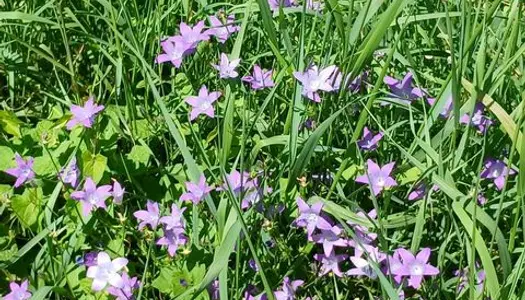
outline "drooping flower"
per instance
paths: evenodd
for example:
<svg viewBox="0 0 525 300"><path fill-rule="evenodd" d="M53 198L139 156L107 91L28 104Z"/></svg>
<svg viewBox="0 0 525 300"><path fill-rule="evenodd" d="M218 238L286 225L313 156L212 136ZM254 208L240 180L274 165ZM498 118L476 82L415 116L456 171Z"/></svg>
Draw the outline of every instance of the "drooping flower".
<svg viewBox="0 0 525 300"><path fill-rule="evenodd" d="M402 266L396 270L392 270L392 274L399 275L404 277L408 277L408 285L418 290L424 278L424 276L429 275L431 276L439 274L439 270L435 267L429 264L428 262L431 252L430 248L425 248L421 249L419 253L415 256L409 251L402 248L398 249L402 261Z"/></svg>
<svg viewBox="0 0 525 300"><path fill-rule="evenodd" d="M240 30L239 26L235 25L235 19L234 15L229 15L224 23L215 16L209 16L209 20L211 24L211 28L206 31L206 34L215 36L217 40L221 43L225 43L228 38L229 38L231 34Z"/></svg>
<svg viewBox="0 0 525 300"><path fill-rule="evenodd" d="M32 295L28 290L29 284L28 280L24 280L20 285L15 282L14 281L9 284L10 289L10 293L4 296L3 297L4 300L23 300L30 299Z"/></svg>
<svg viewBox="0 0 525 300"><path fill-rule="evenodd" d="M469 114L464 114L460 119L460 123L467 124L469 124L477 128L480 133L484 134L487 130L489 126L493 123L489 118L483 115L484 109L485 107L483 103L479 102L475 104L474 110L472 116L469 116Z"/></svg>
<svg viewBox="0 0 525 300"><path fill-rule="evenodd" d="M141 210L137 211L133 214L137 219L141 221L139 224L138 229L141 230L147 225L149 225L153 231L154 230L156 229L158 225L160 216L159 207L158 203L150 200L148 200L147 203L147 210Z"/></svg>
<svg viewBox="0 0 525 300"><path fill-rule="evenodd" d="M274 292L275 299L278 300L294 300L295 298L295 294L299 286L303 285L305 281L301 280L298 280L290 281L289 277L285 277L283 280L283 285L282 289Z"/></svg>
<svg viewBox="0 0 525 300"><path fill-rule="evenodd" d="M179 199L182 201L190 201L196 205L200 203L209 193L213 188L207 185L205 176L201 174L198 185L192 182L185 182L187 192L182 194Z"/></svg>
<svg viewBox="0 0 525 300"><path fill-rule="evenodd" d="M310 207L302 198L298 197L297 202L300 214L295 221L295 224L300 227L306 227L309 240L312 240L312 234L316 228L323 230L331 230L332 226L321 214L321 210L323 206L323 202L316 202Z"/></svg>
<svg viewBox="0 0 525 300"><path fill-rule="evenodd" d="M97 188L93 180L89 176L85 182L83 191L76 191L71 194L71 198L81 202L83 215L87 216L92 211L98 208L106 209L105 200L111 196L111 192L112 188L110 185L104 185Z"/></svg>
<svg viewBox="0 0 525 300"><path fill-rule="evenodd" d="M180 31L180 35L186 46L189 49L195 49L199 42L209 40L209 35L202 31L205 25L203 21L199 21L193 28L182 21L179 26Z"/></svg>
<svg viewBox="0 0 525 300"><path fill-rule="evenodd" d="M177 205L176 204L172 204L171 215L165 216L160 218L159 221L165 225L165 229L169 231L172 230L179 228L177 229L183 229L185 225L184 223L183 216L183 212L184 212L186 208L179 209Z"/></svg>
<svg viewBox="0 0 525 300"><path fill-rule="evenodd" d="M192 106L192 109L190 115L190 120L193 121L197 116L201 114L205 114L212 118L215 116L213 104L221 95L221 93L216 91L209 93L207 87L204 85L200 88L198 96L189 96L185 98L185 102Z"/></svg>
<svg viewBox="0 0 525 300"><path fill-rule="evenodd" d="M397 185L396 181L390 176L391 173L396 162L389 163L380 168L378 164L368 158L367 163L367 174L362 175L357 177L355 181L361 183L369 184L375 196L379 195L383 189L392 187Z"/></svg>
<svg viewBox="0 0 525 300"><path fill-rule="evenodd" d="M164 231L164 236L159 239L155 244L163 246L168 246L168 251L169 255L173 257L179 247L186 244L188 238L184 234L184 230L180 227L172 227L172 229L168 229L166 225L163 231Z"/></svg>
<svg viewBox="0 0 525 300"><path fill-rule="evenodd" d="M116 300L131 300L135 299L133 295L134 290L140 287L140 283L137 278L137 277L130 278L128 274L124 272L121 277L123 282L123 286L122 288L118 288L111 286L107 289L108 293L116 297Z"/></svg>
<svg viewBox="0 0 525 300"><path fill-rule="evenodd" d="M95 118L98 113L104 109L104 105L96 105L94 102L94 97L90 96L84 106L71 105L71 112L73 115L72 119L66 123L66 129L71 130L75 125L79 124L87 128L91 128L94 122Z"/></svg>
<svg viewBox="0 0 525 300"><path fill-rule="evenodd" d="M393 96L399 100L404 103L409 104L415 99L420 98L424 96L423 90L419 88L415 88L412 86L413 76L411 72L407 72L403 80L399 81L399 80L389 76L384 76L384 82L389 88L392 96Z"/></svg>
<svg viewBox="0 0 525 300"><path fill-rule="evenodd" d="M497 159L489 158L485 160L484 168L481 173L480 177L487 179L493 179L496 186L498 190L502 190L507 176L516 174L516 172L513 168L508 168L506 163L504 161Z"/></svg>
<svg viewBox="0 0 525 300"><path fill-rule="evenodd" d="M377 274L372 265L375 264L379 269L379 264L386 259L386 255L384 253L380 252L378 248L367 245L363 245L362 247L356 247L354 256L350 256L351 261L355 267L347 271L346 274L352 276L359 276L364 275L368 277L373 279L377 278Z"/></svg>
<svg viewBox="0 0 525 300"><path fill-rule="evenodd" d="M154 61L158 64L163 63L170 61L177 69L181 66L183 59L188 53L192 49L189 49L187 44L186 44L181 36L174 36L160 43L164 53L159 54Z"/></svg>
<svg viewBox="0 0 525 300"><path fill-rule="evenodd" d="M297 80L301 82L302 86L302 95L315 102L319 103L321 100L318 91L320 90L324 91L329 92L333 90L330 80L330 78L336 69L337 68L334 64L323 69L319 70L317 66L312 65L304 72L293 72L294 76Z"/></svg>
<svg viewBox="0 0 525 300"><path fill-rule="evenodd" d="M124 287L124 281L122 277L119 273L123 268L127 265L128 261L126 258L118 258L111 260L110 256L105 252L98 252L97 260L97 264L88 268L86 276L93 279L92 288L95 291L101 291L108 285L121 289Z"/></svg>
<svg viewBox="0 0 525 300"><path fill-rule="evenodd" d="M340 237L342 230L339 226L337 225L328 230L321 230L321 233L315 235L314 234L312 238L314 242L322 244L325 256L329 256L332 253L334 246L341 247L345 247L349 244L346 240Z"/></svg>
<svg viewBox="0 0 525 300"><path fill-rule="evenodd" d="M365 150L371 151L377 149L379 141L382 139L384 133L380 132L379 133L374 135L367 127L364 127L363 136L363 138L357 142L358 145L360 149Z"/></svg>
<svg viewBox="0 0 525 300"><path fill-rule="evenodd" d="M452 95L450 95L447 99L441 110L440 115L440 116L444 118L448 118L449 117L453 107L453 102ZM436 103L436 99L434 98L427 97L427 101L432 107Z"/></svg>
<svg viewBox="0 0 525 300"><path fill-rule="evenodd" d="M113 186L112 190L113 202L116 204L121 204L124 194L125 190L120 184L117 180L113 179Z"/></svg>
<svg viewBox="0 0 525 300"><path fill-rule="evenodd" d="M272 11L278 11L280 6L281 4L283 8L287 7L291 7L295 5L295 0L268 0L268 3Z"/></svg>
<svg viewBox="0 0 525 300"><path fill-rule="evenodd" d="M323 254L316 254L314 255L314 259L320 262L321 262L320 272L320 276L324 275L330 272L333 272L333 274L339 277L343 277L343 274L339 268L339 263L347 259L348 255L343 254L341 255L337 255L333 252L328 256L327 256Z"/></svg>
<svg viewBox="0 0 525 300"><path fill-rule="evenodd" d="M235 70L240 63L241 59L235 59L230 61L228 57L225 53L221 53L220 61L219 65L212 64L214 68L219 71L219 78L237 78L239 73Z"/></svg>
<svg viewBox="0 0 525 300"><path fill-rule="evenodd" d="M15 153L15 161L18 167L7 169L5 172L8 174L17 178L15 182L14 187L16 188L27 182L31 180L36 176L32 168L33 167L34 159L30 156L26 161L17 153Z"/></svg>
<svg viewBox="0 0 525 300"><path fill-rule="evenodd" d="M253 73L252 76L246 76L242 77L242 81L246 82L251 84L251 88L254 90L264 89L265 88L274 86L274 83L272 79L272 75L273 71L271 70L266 71L261 69L259 65L254 65L253 69Z"/></svg>

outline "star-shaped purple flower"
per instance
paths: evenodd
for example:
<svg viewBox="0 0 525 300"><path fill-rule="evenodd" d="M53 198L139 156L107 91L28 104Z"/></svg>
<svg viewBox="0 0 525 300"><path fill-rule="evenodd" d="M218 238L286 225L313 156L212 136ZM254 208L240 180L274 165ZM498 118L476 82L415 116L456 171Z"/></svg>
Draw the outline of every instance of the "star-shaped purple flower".
<svg viewBox="0 0 525 300"><path fill-rule="evenodd" d="M94 102L94 97L90 96L84 106L71 105L71 112L73 115L72 119L66 123L66 129L71 130L75 125L79 124L87 128L91 128L94 122L95 118L98 113L104 109L104 105L96 105Z"/></svg>
<svg viewBox="0 0 525 300"><path fill-rule="evenodd" d="M73 158L65 168L62 168L59 174L60 178L61 179L63 183L68 183L74 188L76 187L78 178L80 174L80 172L77 166L77 163L76 158Z"/></svg>
<svg viewBox="0 0 525 300"><path fill-rule="evenodd" d="M15 182L14 187L16 188L27 182L31 180L36 176L32 168L33 167L34 159L30 156L26 161L17 153L15 153L15 161L18 167L7 169L5 172L8 174L17 178Z"/></svg>
<svg viewBox="0 0 525 300"><path fill-rule="evenodd" d="M439 270L435 267L429 264L428 261L431 254L431 248L424 248L415 256L409 251L405 249L401 248L398 249L403 265L395 271L392 271L392 274L407 277L409 277L408 281L408 285L416 289L419 289L423 280L425 275L429 275L431 276L439 274Z"/></svg>
<svg viewBox="0 0 525 300"><path fill-rule="evenodd" d="M458 293L460 293L469 283L469 269L470 268L466 267L462 270L456 270L454 273L455 276L458 277L459 282L458 287ZM475 280L476 290L478 293L482 293L486 275L485 270L479 270L479 267L478 263L476 263L476 267L479 271L476 273Z"/></svg>
<svg viewBox="0 0 525 300"><path fill-rule="evenodd" d="M423 90L419 88L415 88L412 86L413 76L411 72L408 72L400 82L399 80L389 76L384 76L384 82L389 88L392 96L398 99L403 103L410 104L414 99L420 98L424 96Z"/></svg>
<svg viewBox="0 0 525 300"><path fill-rule="evenodd" d="M464 114L460 119L460 123L467 124L469 124L477 128L480 133L484 134L487 130L489 126L493 123L489 118L483 115L484 109L485 107L483 103L478 102L475 106L473 112L472 117L467 114Z"/></svg>
<svg viewBox="0 0 525 300"><path fill-rule="evenodd" d="M379 195L383 189L392 187L397 185L396 181L390 176L391 173L396 162L391 162L380 168L378 164L368 158L367 163L367 174L362 175L357 177L355 181L361 183L369 184L375 196Z"/></svg>
<svg viewBox="0 0 525 300"><path fill-rule="evenodd" d="M140 230L141 230L147 225L151 226L152 231L156 229L159 223L160 214L159 210L159 206L157 202L154 202L148 199L147 204L147 210L140 210L133 213L133 214L140 222L138 228Z"/></svg>
<svg viewBox="0 0 525 300"><path fill-rule="evenodd" d="M240 30L240 27L235 25L235 18L233 15L229 15L224 23L215 16L209 16L209 20L211 24L210 28L205 33L209 35L213 35L219 42L224 44L231 34Z"/></svg>
<svg viewBox="0 0 525 300"><path fill-rule="evenodd" d="M199 21L193 28L182 21L179 26L180 31L180 35L185 44L188 49L195 49L199 42L209 40L209 35L202 31L205 25L203 21ZM170 40L174 38L172 37Z"/></svg>
<svg viewBox="0 0 525 300"><path fill-rule="evenodd" d="M393 275L396 273L403 267L403 263L402 263L400 254L399 253L399 249L396 249L393 254L393 255L388 257L388 263L386 267L387 270L389 275L392 275L394 279L397 284L400 284L402 280L402 276L400 275Z"/></svg>
<svg viewBox="0 0 525 300"><path fill-rule="evenodd" d="M349 241L348 245L352 247L356 247L361 244L370 244L377 238L377 234L369 231L367 227L357 224L349 220L347 223L352 226L355 233L354 239ZM356 215L362 219L366 221L370 219L374 220L378 217L375 209L372 209L368 214L368 219L364 213L360 211Z"/></svg>
<svg viewBox="0 0 525 300"><path fill-rule="evenodd" d="M297 202L300 214L295 221L295 225L301 227L305 227L307 230L308 239L312 240L313 236L312 235L316 228L323 230L331 230L332 226L321 214L321 210L323 206L323 202L316 202L310 207L302 198L298 197Z"/></svg>
<svg viewBox="0 0 525 300"><path fill-rule="evenodd" d="M174 227L171 229L164 228L164 236L159 239L155 244L163 246L168 246L168 251L169 255L173 257L179 247L186 244L188 238L184 234L184 230L179 227Z"/></svg>
<svg viewBox="0 0 525 300"><path fill-rule="evenodd" d="M383 136L383 135L382 131L374 135L367 127L364 127L363 136L363 138L357 142L358 145L360 149L365 150L371 151L377 149L379 141L381 140Z"/></svg>
<svg viewBox="0 0 525 300"><path fill-rule="evenodd" d="M415 188L410 192L408 196L408 200L413 201L421 199L426 195L429 189L427 185L423 182L418 183ZM432 188L433 191L438 191L439 189L438 185L433 185Z"/></svg>
<svg viewBox="0 0 525 300"><path fill-rule="evenodd" d="M205 114L212 118L215 116L213 104L221 95L221 93L216 91L209 93L207 87L204 85L200 88L198 96L189 96L185 98L185 102L192 106L192 109L190 115L190 120L193 121L197 116L201 114Z"/></svg>
<svg viewBox="0 0 525 300"><path fill-rule="evenodd" d="M339 226L337 225L328 230L321 230L321 234L315 234L312 238L314 242L323 244L324 255L328 256L332 253L335 246L340 247L344 247L348 246L348 241L340 237L342 230Z"/></svg>
<svg viewBox="0 0 525 300"><path fill-rule="evenodd" d="M252 180L251 182L250 174L247 172L240 173L240 172L236 170L232 170L231 173L226 175L226 180L222 186L215 189L218 191L222 191L227 190L231 188L231 190L236 196L243 192L255 186Z"/></svg>
<svg viewBox="0 0 525 300"><path fill-rule="evenodd" d="M125 190L120 184L117 180L113 179L113 186L112 190L113 202L116 204L121 204L122 202Z"/></svg>
<svg viewBox="0 0 525 300"><path fill-rule="evenodd" d="M278 11L280 6L281 4L283 8L287 7L291 7L295 5L296 5L295 0L268 0L268 3L272 11Z"/></svg>
<svg viewBox="0 0 525 300"><path fill-rule="evenodd" d="M97 188L93 180L89 176L85 182L83 191L76 191L71 194L71 198L81 202L83 215L87 216L91 211L95 209L100 208L106 209L105 200L111 196L111 192L112 188L110 185L104 185Z"/></svg>
<svg viewBox="0 0 525 300"><path fill-rule="evenodd" d="M272 75L273 71L271 70L266 71L261 69L259 65L254 65L253 72L252 76L246 76L242 77L242 81L246 82L251 84L251 88L254 90L264 89L265 88L274 86L274 83L272 79Z"/></svg>
<svg viewBox="0 0 525 300"><path fill-rule="evenodd" d="M323 254L314 254L314 259L322 263L321 264L320 271L319 275L322 276L330 272L333 272L333 274L339 277L343 277L343 274L339 268L339 263L347 259L348 255L345 254L341 255L337 255L333 252L328 256L327 256Z"/></svg>
<svg viewBox="0 0 525 300"><path fill-rule="evenodd" d="M137 279L137 277L130 278L128 274L124 272L121 277L122 278L123 286L122 288L118 288L111 286L107 289L107 292L111 295L115 296L117 300L133 300L134 298L133 293L135 289L139 288L140 284L140 283Z"/></svg>
<svg viewBox="0 0 525 300"><path fill-rule="evenodd" d="M509 169L506 163L501 160L490 158L485 160L484 167L481 173L480 177L486 179L493 179L496 186L498 190L502 190L507 176L516 174L515 170L511 168Z"/></svg>
<svg viewBox="0 0 525 300"><path fill-rule="evenodd" d="M298 280L290 281L289 277L285 277L283 280L283 285L282 289L274 292L275 299L278 300L294 300L295 298L295 294L299 286L303 285L305 281L301 280Z"/></svg>
<svg viewBox="0 0 525 300"><path fill-rule="evenodd" d="M182 194L179 199L182 201L190 201L196 205L200 203L209 193L213 188L207 185L205 176L201 174L198 185L192 182L185 182L187 192Z"/></svg>
<svg viewBox="0 0 525 300"><path fill-rule="evenodd" d="M381 262L386 259L386 255L384 253L380 252L378 248L366 245L362 247L356 247L354 256L349 257L351 261L355 267L347 271L346 274L352 276L359 276L363 275L373 279L377 278L377 274L372 266L374 264L378 267Z"/></svg>
<svg viewBox="0 0 525 300"><path fill-rule="evenodd" d="M221 53L219 66L214 64L212 65L215 69L219 71L219 78L236 78L238 77L238 73L235 69L237 68L240 63L241 59L234 59L230 61L228 57L225 53Z"/></svg>
<svg viewBox="0 0 525 300"><path fill-rule="evenodd" d="M302 86L302 95L315 102L319 103L321 100L318 91L320 90L324 91L329 92L333 90L330 80L330 78L336 69L337 68L334 64L323 69L319 70L317 66L312 65L304 72L293 72L294 76L297 80L301 82Z"/></svg>
<svg viewBox="0 0 525 300"><path fill-rule="evenodd" d="M453 102L452 95L450 95L447 99L442 109L441 108L440 116L444 118L448 118L449 117L453 107ZM427 97L427 101L432 107L436 103L436 99L434 98Z"/></svg>
<svg viewBox="0 0 525 300"><path fill-rule="evenodd" d="M177 228L182 229L184 228L183 212L184 212L186 208L179 209L177 205L176 204L172 204L171 215L161 217L159 221L165 225L165 229L169 231Z"/></svg>
<svg viewBox="0 0 525 300"><path fill-rule="evenodd" d="M177 69L181 66L183 59L191 50L188 46L184 41L184 39L180 36L174 36L160 43L164 53L159 54L154 61L158 64L163 63L170 61Z"/></svg>
<svg viewBox="0 0 525 300"><path fill-rule="evenodd" d="M20 285L15 282L14 281L9 284L10 289L10 293L4 296L3 297L4 300L23 300L30 299L32 295L28 290L29 283L28 280L24 280Z"/></svg>
<svg viewBox="0 0 525 300"><path fill-rule="evenodd" d="M97 264L88 268L86 276L93 279L92 290L97 291L102 291L109 283L109 285L120 289L124 287L124 282L119 272L127 265L128 261L126 258L118 258L111 260L109 255L105 252L99 252L97 258Z"/></svg>

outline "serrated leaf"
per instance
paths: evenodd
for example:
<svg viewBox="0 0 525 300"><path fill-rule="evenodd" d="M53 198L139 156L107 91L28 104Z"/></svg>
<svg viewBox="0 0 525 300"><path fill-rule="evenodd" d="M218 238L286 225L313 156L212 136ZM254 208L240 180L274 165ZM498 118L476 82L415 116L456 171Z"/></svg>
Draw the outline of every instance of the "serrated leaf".
<svg viewBox="0 0 525 300"><path fill-rule="evenodd" d="M11 207L20 221L25 227L29 227L36 222L41 211L41 206L43 195L42 189L39 187L35 188L26 188L22 195L16 195L12 198L11 203Z"/></svg>

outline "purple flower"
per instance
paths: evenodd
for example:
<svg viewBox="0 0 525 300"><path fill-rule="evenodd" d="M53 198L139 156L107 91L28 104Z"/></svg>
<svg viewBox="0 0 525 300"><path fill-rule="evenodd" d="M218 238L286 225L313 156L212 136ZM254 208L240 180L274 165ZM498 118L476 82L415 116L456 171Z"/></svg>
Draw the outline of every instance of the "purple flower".
<svg viewBox="0 0 525 300"><path fill-rule="evenodd" d="M506 163L497 159L489 158L485 160L485 164L480 176L481 178L490 179L494 179L494 182L498 190L502 190L505 182L506 177L509 175L513 175L517 172L513 169L507 167Z"/></svg>
<svg viewBox="0 0 525 300"><path fill-rule="evenodd" d="M409 104L416 99L424 96L424 92L419 88L413 88L412 86L413 76L411 72L408 72L405 76L402 81L400 81L392 77L388 76L384 76L384 82L389 88L391 92L391 95L395 97L404 103Z"/></svg>
<svg viewBox="0 0 525 300"><path fill-rule="evenodd" d="M65 168L62 168L59 174L60 178L64 183L68 183L74 188L76 187L77 183L78 177L80 174L80 172L77 166L76 158L73 158Z"/></svg>
<svg viewBox="0 0 525 300"><path fill-rule="evenodd" d="M359 148L363 150L367 150L371 151L377 149L379 141L381 140L383 136L383 132L379 132L379 133L374 135L367 127L364 127L363 138L357 142Z"/></svg>
<svg viewBox="0 0 525 300"><path fill-rule="evenodd" d="M242 81L246 82L251 84L251 88L255 90L257 90L269 87L273 87L274 83L272 79L272 75L273 71L272 70L266 71L261 69L259 65L254 65L253 72L253 76L246 76L242 77Z"/></svg>
<svg viewBox="0 0 525 300"><path fill-rule="evenodd" d="M219 287L219 280L215 279L212 283L208 288L209 293L212 300L220 300Z"/></svg>
<svg viewBox="0 0 525 300"><path fill-rule="evenodd" d="M408 281L408 285L418 290L425 275L435 275L439 274L439 270L435 267L427 263L428 262L431 252L430 248L424 248L415 256L409 251L405 249L401 248L398 251L403 263L401 267L396 270L392 270L392 274L397 275L409 277Z"/></svg>
<svg viewBox="0 0 525 300"><path fill-rule="evenodd" d="M198 96L189 96L185 98L185 102L192 106L192 109L190 115L190 120L193 121L197 116L201 114L205 114L212 118L215 116L213 104L221 95L219 91L208 93L208 88L204 85L200 88Z"/></svg>
<svg viewBox="0 0 525 300"><path fill-rule="evenodd" d="M200 203L209 193L213 188L207 185L205 176L201 174L198 185L191 182L186 182L185 185L188 192L182 194L179 199L182 201L190 201L196 205Z"/></svg>
<svg viewBox="0 0 525 300"><path fill-rule="evenodd" d="M484 134L488 128L493 122L490 119L483 115L484 110L484 106L485 107L483 103L478 102L475 106L472 116L472 117L467 114L464 114L460 119L460 123L467 124L469 124L477 128L480 133Z"/></svg>
<svg viewBox="0 0 525 300"><path fill-rule="evenodd" d="M304 284L304 280L296 280L292 281L287 277L286 276L283 280L283 285L282 289L274 292L275 299L278 300L294 300L295 298L295 294L298 287Z"/></svg>
<svg viewBox="0 0 525 300"><path fill-rule="evenodd" d="M306 8L309 9L317 11L321 11L323 9L324 5L322 2L313 0L306 0Z"/></svg>
<svg viewBox="0 0 525 300"><path fill-rule="evenodd" d="M136 277L130 278L128 274L125 271L122 275L123 287L121 288L117 288L112 286L107 289L108 293L116 297L116 300L133 300L134 298L133 293L135 289L139 288L140 283L139 282Z"/></svg>
<svg viewBox="0 0 525 300"><path fill-rule="evenodd" d="M320 274L319 275L321 276L326 274L330 272L332 272L337 276L342 278L343 274L339 268L339 263L347 259L348 255L337 255L333 252L328 256L327 256L323 254L316 254L314 255L314 259L320 262L321 262Z"/></svg>
<svg viewBox="0 0 525 300"><path fill-rule="evenodd" d="M440 113L440 116L444 118L448 118L452 110L453 106L453 102L452 95L450 95L447 99ZM436 102L436 100L437 99L428 97L427 100L427 101L432 107Z"/></svg>
<svg viewBox="0 0 525 300"><path fill-rule="evenodd" d="M182 217L184 212L186 208L179 209L177 205L176 204L172 204L172 206L171 215L161 217L159 221L165 225L165 229L169 231L169 230L178 229L183 229L185 225L184 226L184 221Z"/></svg>
<svg viewBox="0 0 525 300"><path fill-rule="evenodd" d="M180 31L180 35L185 44L187 48L195 49L199 42L209 40L209 34L202 32L205 26L204 21L199 21L193 28L189 26L185 23L181 22L179 26ZM174 38L173 36L170 40Z"/></svg>
<svg viewBox="0 0 525 300"><path fill-rule="evenodd" d="M158 225L160 216L158 203L150 200L148 200L147 203L147 210L141 210L137 211L133 214L137 219L141 221L139 224L138 229L142 230L148 223L152 230L156 229Z"/></svg>
<svg viewBox="0 0 525 300"><path fill-rule="evenodd" d="M71 105L71 113L73 114L73 118L67 122L66 127L70 131L75 125L80 124L87 128L91 128L94 122L94 120L97 114L104 109L104 105L96 105L94 102L94 97L90 96L87 101L83 107L75 105Z"/></svg>
<svg viewBox="0 0 525 300"><path fill-rule="evenodd" d="M268 0L268 3L272 11L277 11L282 3L282 8L294 6L296 4L295 1L296 0Z"/></svg>
<svg viewBox="0 0 525 300"><path fill-rule="evenodd" d="M377 238L377 234L370 232L368 228L364 226L355 223L351 221L346 222L353 227L355 234L354 239L348 242L349 246L356 247L360 244L370 244ZM378 217L375 209L373 209L367 214L370 219L374 220ZM368 219L363 212L358 212L356 215L366 221Z"/></svg>
<svg viewBox="0 0 525 300"><path fill-rule="evenodd" d="M254 259L250 259L248 262L249 267L256 272L260 271L259 270L259 269Z"/></svg>
<svg viewBox="0 0 525 300"><path fill-rule="evenodd" d="M381 262L386 259L386 255L380 252L378 248L366 245L363 245L363 247L356 247L354 256L349 257L351 261L355 267L347 271L346 274L352 276L357 276L364 275L369 277L373 279L377 278L377 274L371 265L374 264L378 267Z"/></svg>
<svg viewBox="0 0 525 300"><path fill-rule="evenodd" d="M127 265L128 261L126 258L117 258L112 261L109 255L105 252L99 252L97 258L97 264L88 268L86 276L93 279L92 288L95 291L102 291L109 283L109 285L120 289L124 288L124 280L118 272Z"/></svg>
<svg viewBox="0 0 525 300"><path fill-rule="evenodd" d="M250 188L254 187L253 183L250 179L250 174L247 172L240 173L240 172L236 170L232 170L230 174L226 175L226 180L222 187L219 187L215 190L220 191L227 190L231 188L231 190L236 196L243 192Z"/></svg>
<svg viewBox="0 0 525 300"><path fill-rule="evenodd" d="M209 20L211 24L211 28L206 31L206 34L215 36L217 40L221 43L225 43L228 38L229 38L231 34L240 30L239 26L234 25L235 21L235 17L233 15L229 15L225 21L225 23L221 22L216 16L210 16Z"/></svg>
<svg viewBox="0 0 525 300"><path fill-rule="evenodd" d="M483 205L485 205L487 202L487 200L485 196L480 192L479 192L477 196L477 198L478 204Z"/></svg>
<svg viewBox="0 0 525 300"><path fill-rule="evenodd" d="M87 216L93 210L97 208L101 208L106 209L105 200L111 196L111 191L112 187L109 185L104 185L97 188L96 185L90 177L88 177L85 182L83 191L76 191L71 194L71 198L82 202L82 209L83 215Z"/></svg>
<svg viewBox="0 0 525 300"><path fill-rule="evenodd" d="M120 184L117 180L113 179L113 185L112 192L113 200L115 204L121 204L125 190Z"/></svg>
<svg viewBox="0 0 525 300"><path fill-rule="evenodd" d="M425 183L421 182L416 186L408 196L408 200L413 201L421 199L426 195L428 191L428 187ZM432 188L433 191L438 191L439 189L440 188L436 185L433 185Z"/></svg>
<svg viewBox="0 0 525 300"><path fill-rule="evenodd" d="M174 36L160 43L164 53L159 54L155 60L156 64L164 63L170 61L177 69L181 66L183 58L188 54L189 49L187 44L186 44L181 36Z"/></svg>
<svg viewBox="0 0 525 300"><path fill-rule="evenodd" d="M389 273L387 274L392 275L399 271L403 266L403 263L402 263L400 254L399 253L399 249L396 249L391 257L389 255L387 269ZM402 276L400 275L394 275L394 279L397 284L400 284L402 280Z"/></svg>
<svg viewBox="0 0 525 300"><path fill-rule="evenodd" d="M238 74L236 70L235 70L240 63L241 59L235 59L231 61L230 61L228 57L225 53L221 53L220 61L219 65L215 65L215 64L212 65L215 69L219 71L219 77L222 78L237 78Z"/></svg>
<svg viewBox="0 0 525 300"><path fill-rule="evenodd" d="M257 185L256 180L255 178L252 182L253 186L245 195L241 202L241 207L242 209L246 209L260 202L260 201L264 196L265 194L273 192L271 191L273 190L269 187L263 188L259 188ZM262 205L260 208L259 206L259 212L261 212L265 209Z"/></svg>
<svg viewBox="0 0 525 300"><path fill-rule="evenodd" d="M329 66L321 70L319 70L317 66L313 65L304 72L293 72L294 76L297 80L301 82L302 86L302 95L315 102L319 103L321 100L318 91L320 90L328 92L332 91L334 89L330 83L330 78L336 69L337 67L334 65Z"/></svg>
<svg viewBox="0 0 525 300"><path fill-rule="evenodd" d="M28 280L25 280L19 285L15 282L14 281L9 284L10 289L10 293L4 296L3 297L4 300L23 300L30 299L32 295L28 290L29 283Z"/></svg>
<svg viewBox="0 0 525 300"><path fill-rule="evenodd" d="M458 288L458 292L461 292L467 285L468 287L469 279L469 268L467 267L462 270L456 270L454 273L455 276L458 277L459 283ZM484 270L481 270L476 273L475 281L476 287L477 292L480 293L483 291L483 287L485 280L486 275ZM477 263L476 264L476 269L480 269Z"/></svg>
<svg viewBox="0 0 525 300"><path fill-rule="evenodd" d="M94 266L97 264L97 260L98 252L92 251L84 254L83 260L83 264L88 267Z"/></svg>
<svg viewBox="0 0 525 300"><path fill-rule="evenodd" d="M17 153L15 153L15 161L18 167L7 169L5 172L8 174L17 178L15 182L14 187L16 188L20 186L26 182L31 180L35 177L35 173L32 169L34 161L33 157L29 157L26 161Z"/></svg>
<svg viewBox="0 0 525 300"><path fill-rule="evenodd" d="M367 163L367 174L363 175L357 177L355 181L359 183L364 183L369 184L375 196L379 195L383 189L395 186L398 184L396 182L390 175L396 162L392 162L380 168L378 164L368 158Z"/></svg>
<svg viewBox="0 0 525 300"><path fill-rule="evenodd" d="M313 235L312 239L314 242L323 244L323 248L325 256L329 256L333 251L334 246L342 247L346 247L348 244L348 242L340 237L342 230L339 226L334 226L328 230L321 230L320 234Z"/></svg>
<svg viewBox="0 0 525 300"><path fill-rule="evenodd" d="M312 240L312 234L316 228L323 230L331 230L332 226L329 222L320 215L323 204L322 202L316 202L310 207L302 198L298 197L297 202L300 214L295 221L295 224L300 227L307 227L308 240Z"/></svg>
<svg viewBox="0 0 525 300"><path fill-rule="evenodd" d="M167 229L167 225L164 229L164 236L159 239L155 244L163 246L168 246L168 253L172 258L179 247L180 246L186 244L188 238L184 234L182 227L172 227L172 229Z"/></svg>

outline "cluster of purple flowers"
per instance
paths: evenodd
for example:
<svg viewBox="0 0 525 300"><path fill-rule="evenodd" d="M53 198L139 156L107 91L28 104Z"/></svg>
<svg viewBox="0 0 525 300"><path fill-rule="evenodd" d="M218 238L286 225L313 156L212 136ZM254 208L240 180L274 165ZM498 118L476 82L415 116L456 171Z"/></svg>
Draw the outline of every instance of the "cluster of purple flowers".
<svg viewBox="0 0 525 300"><path fill-rule="evenodd" d="M276 300L292 300L296 299L296 293L299 287L304 284L304 280L290 280L288 276L283 279L283 284L281 289L273 291L273 295ZM255 287L249 286L245 291L243 296L245 300L267 300L268 298L265 293L259 294ZM211 298L217 300L220 298ZM309 296L306 300L310 300ZM258 294L256 297L254 294Z"/></svg>
<svg viewBox="0 0 525 300"><path fill-rule="evenodd" d="M113 197L114 203L119 205L122 201L124 190L118 181L114 180L113 185L104 185L97 187L94 181L89 177L85 179L84 189L79 191L75 191L71 194L71 198L81 202L82 204L82 211L83 215L87 216L92 211L98 208L107 209L106 202L105 202L109 197Z"/></svg>

